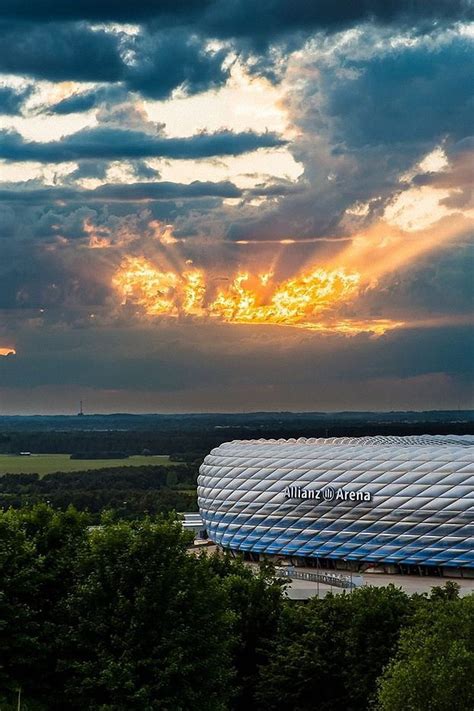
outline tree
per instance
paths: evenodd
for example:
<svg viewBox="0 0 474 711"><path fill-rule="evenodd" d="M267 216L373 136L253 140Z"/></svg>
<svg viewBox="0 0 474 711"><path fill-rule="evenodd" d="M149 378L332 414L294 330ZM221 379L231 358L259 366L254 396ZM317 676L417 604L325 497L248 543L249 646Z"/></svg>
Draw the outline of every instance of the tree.
<svg viewBox="0 0 474 711"><path fill-rule="evenodd" d="M346 645L346 631L350 624L349 606L342 595L330 595L323 600L314 599L305 604L286 604L282 612L277 638L272 648L268 664L262 667L257 695L261 708L270 711L333 711L337 709L345 709L345 694L341 679L341 673L344 663L344 652Z"/></svg>
<svg viewBox="0 0 474 711"><path fill-rule="evenodd" d="M285 584L280 580L275 578L273 565L266 563L261 564L258 569L252 570L243 564L242 560L233 558L228 555L217 554L209 558L212 568L220 577L228 596L228 603L233 619L233 633L232 662L235 674L234 681L235 692L231 708L236 711L256 708L256 691L259 667L267 663L271 644L275 638L284 602L283 592Z"/></svg>
<svg viewBox="0 0 474 711"><path fill-rule="evenodd" d="M46 700L59 683L56 664L59 641L62 635L61 605L74 580L75 562L78 552L85 542L88 520L87 516L70 509L65 512L58 512L43 504L28 510L0 512L0 628L1 634L0 699L3 695L5 707L12 699L12 695L21 686L25 702L35 698L39 703Z"/></svg>
<svg viewBox="0 0 474 711"><path fill-rule="evenodd" d="M385 587L377 587L365 586L351 593L347 600L350 610L350 622L347 632L347 646L345 652L345 661L341 673L347 696L347 711L366 711L369 702L375 699L377 688L377 679L396 650L401 630L409 621L413 613L413 607L407 594L392 584Z"/></svg>
<svg viewBox="0 0 474 711"><path fill-rule="evenodd" d="M399 711L402 707L406 711L445 711L452 708L458 711L472 711L474 705L474 595L461 599L451 599L452 589L445 590L445 597L436 592L433 599L420 604L413 624L402 632L397 654L388 666L379 682L378 707L381 711Z"/></svg>
<svg viewBox="0 0 474 711"><path fill-rule="evenodd" d="M460 586L459 584L453 581L447 581L443 587L438 586L431 589L430 600L454 600L459 598Z"/></svg>
<svg viewBox="0 0 474 711"><path fill-rule="evenodd" d="M178 482L178 476L176 472L175 473L174 468L170 468L167 472L166 477L166 485L167 487L171 487L175 486Z"/></svg>
<svg viewBox="0 0 474 711"><path fill-rule="evenodd" d="M114 521L113 513L104 517L100 528L89 529L87 517L72 510L57 512L44 504L34 508L0 513L0 708L7 710L16 708L18 689L22 690L22 707L29 710L82 709L158 709L220 711L227 708L232 692L231 649L233 645L232 613L228 609L228 593L221 578L213 570L209 560L191 555L187 549L189 538L177 520L148 519L136 524Z"/></svg>
<svg viewBox="0 0 474 711"><path fill-rule="evenodd" d="M59 698L55 708L87 709L159 709L216 711L226 708L231 686L230 648L231 644L231 617L227 610L227 595L208 560L187 553L188 538L177 521L147 520L140 522L108 522L90 535L88 548L81 554L77 584L68 599L69 633L68 649L75 649L73 656L63 662L67 672L64 699Z"/></svg>
<svg viewBox="0 0 474 711"><path fill-rule="evenodd" d="M313 599L305 605L288 603L283 610L277 638L272 650L268 664L261 669L259 688L257 694L262 708L278 711L365 711L371 698L376 694L376 680L394 652L400 630L410 613L410 602L408 596L392 586L385 588L365 587L350 594L328 595L323 599Z"/></svg>
<svg viewBox="0 0 474 711"><path fill-rule="evenodd" d="M40 622L37 609L32 608L40 590L40 567L34 545L26 536L17 517L5 514L0 516L0 708L7 707L16 697L18 689L24 685L27 679L31 658L33 666L38 653Z"/></svg>

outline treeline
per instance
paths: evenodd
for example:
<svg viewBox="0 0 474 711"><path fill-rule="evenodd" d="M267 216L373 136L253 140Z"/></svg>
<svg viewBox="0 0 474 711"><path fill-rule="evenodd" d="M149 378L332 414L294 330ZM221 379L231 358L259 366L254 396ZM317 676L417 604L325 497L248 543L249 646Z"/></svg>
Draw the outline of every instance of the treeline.
<svg viewBox="0 0 474 711"><path fill-rule="evenodd" d="M174 510L180 512L197 510L196 484L197 478L197 466L190 464L183 463L170 466L123 466L66 473L51 473L40 478L38 474L8 474L0 477L0 508L19 508L43 502L63 510L72 505L79 511L87 511L94 515L94 521L103 509L115 509L123 518L133 518L149 514L167 513Z"/></svg>
<svg viewBox="0 0 474 711"><path fill-rule="evenodd" d="M76 452L84 456L106 452L121 452L125 455L141 454L145 450L151 454L177 454L192 453L201 458L213 448L226 441L236 439L344 436L431 434L474 434L474 425L472 421L460 422L366 422L362 421L352 422L329 420L300 415L279 422L275 416L256 420L251 417L240 416L242 421L237 423L230 419L231 424L222 425L229 416L216 416L207 419L189 418L164 420L159 426L150 430L120 430L82 429L24 431L16 430L0 431L0 453L17 453L24 451L39 453L53 453Z"/></svg>
<svg viewBox="0 0 474 711"><path fill-rule="evenodd" d="M91 453L77 452L72 452L69 458L73 460L96 459L125 459L130 456L128 453L120 451L95 451Z"/></svg>
<svg viewBox="0 0 474 711"><path fill-rule="evenodd" d="M266 564L255 573L238 560L223 556L190 553L188 537L174 519L150 518L137 522L118 521L109 513L99 527L91 530L89 517L70 509L64 513L41 507L0 513L0 708L4 711L53 711L57 709L197 711L389 711L448 711L471 711L474 707L474 596L459 599L457 585L450 583L428 595L408 596L396 587L360 589L350 594L333 595L299 604L285 598L282 584Z"/></svg>

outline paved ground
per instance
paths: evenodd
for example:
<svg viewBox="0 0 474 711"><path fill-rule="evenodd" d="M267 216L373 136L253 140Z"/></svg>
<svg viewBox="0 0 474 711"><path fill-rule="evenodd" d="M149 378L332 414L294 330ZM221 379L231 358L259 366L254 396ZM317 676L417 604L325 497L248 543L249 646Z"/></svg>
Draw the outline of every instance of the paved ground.
<svg viewBox="0 0 474 711"><path fill-rule="evenodd" d="M474 592L474 579L429 577L398 575L393 575L374 573L362 575L363 580L363 584L381 587L391 584L401 588L408 594L430 592L432 587L443 586L449 579L461 586L460 595L464 596ZM318 584L314 582L296 580L291 582L287 589L287 594L290 599L302 600L318 595ZM342 593L345 589L333 587L320 583L319 586L319 596L323 597L330 591L337 593ZM297 568L302 571L314 572L314 569Z"/></svg>
<svg viewBox="0 0 474 711"><path fill-rule="evenodd" d="M444 586L449 579L461 586L460 595L464 596L474 592L474 579L404 575L396 575L377 573L366 573L361 576L363 584L383 587L392 584L400 588L409 594L420 593L429 593L432 587ZM324 597L328 592L339 593L345 592L343 588L339 588L325 584L301 580L294 580L287 586L287 595L290 599L303 600L316 596ZM203 541L197 541L197 546L189 551L198 554L204 549L210 554L218 550L217 546ZM302 572L315 573L315 568L298 567L297 571ZM350 573L339 570L339 574L349 577ZM247 563L250 567L257 568L259 564Z"/></svg>
<svg viewBox="0 0 474 711"><path fill-rule="evenodd" d="M362 575L365 584L376 586L385 586L391 583L401 588L406 592L410 594L417 592L429 592L432 587L445 585L448 580L455 582L461 586L460 594L464 596L470 593L474 592L474 579L429 577L398 575L387 575L376 573Z"/></svg>
<svg viewBox="0 0 474 711"><path fill-rule="evenodd" d="M313 582L303 581L298 580L290 583L286 589L286 594L289 599L296 600L306 600L316 596L323 597L329 592L342 593L344 589L329 586L322 583L317 584Z"/></svg>

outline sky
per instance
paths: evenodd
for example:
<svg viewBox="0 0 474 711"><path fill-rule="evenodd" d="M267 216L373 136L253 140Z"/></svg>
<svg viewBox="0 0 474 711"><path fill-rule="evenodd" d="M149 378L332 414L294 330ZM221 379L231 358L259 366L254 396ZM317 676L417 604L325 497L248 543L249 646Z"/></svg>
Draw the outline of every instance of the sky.
<svg viewBox="0 0 474 711"><path fill-rule="evenodd" d="M473 155L474 149L473 12L470 0L338 0L269 0L257 3L252 0L78 0L74 2L3 0L0 11L0 414L75 413L82 398L86 412L188 412L274 410L462 409L473 407Z"/></svg>

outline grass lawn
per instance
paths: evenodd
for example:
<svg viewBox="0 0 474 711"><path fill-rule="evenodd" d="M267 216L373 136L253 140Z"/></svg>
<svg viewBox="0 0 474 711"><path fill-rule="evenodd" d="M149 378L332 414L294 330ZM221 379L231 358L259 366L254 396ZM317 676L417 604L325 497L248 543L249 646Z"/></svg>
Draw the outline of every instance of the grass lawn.
<svg viewBox="0 0 474 711"><path fill-rule="evenodd" d="M33 454L28 456L0 454L0 476L7 473L15 474L26 473L37 473L41 476L54 472L68 472L115 467L165 465L170 465L168 455L132 456L127 459L77 459L71 460L69 454Z"/></svg>

